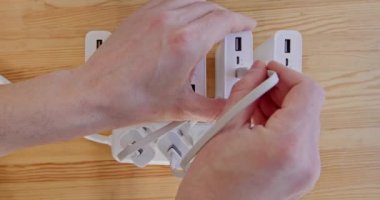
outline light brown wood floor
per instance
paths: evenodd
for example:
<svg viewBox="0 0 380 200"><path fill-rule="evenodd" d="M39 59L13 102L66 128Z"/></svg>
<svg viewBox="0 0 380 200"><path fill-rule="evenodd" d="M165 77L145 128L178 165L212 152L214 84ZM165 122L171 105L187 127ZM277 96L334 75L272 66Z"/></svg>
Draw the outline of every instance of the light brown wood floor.
<svg viewBox="0 0 380 200"><path fill-rule="evenodd" d="M304 39L304 73L319 81L327 91L327 101L322 114L322 123L321 152L323 164L322 176L316 188L306 199L380 199L380 12L380 0L280 0L276 1L258 0L218 0L221 4L235 11L246 14L257 19L260 24L254 33L256 46L280 29L295 29L302 32ZM111 158L109 148L80 139L27 149L0 159L0 199L141 199L172 199L175 195L179 180L173 177L167 167L149 167L145 169L138 169L129 165L120 165ZM144 0L128 0L122 1L96 0L0 0L0 73L15 82L23 80L56 70L76 67L83 63L84 55L83 48L84 36L87 31L98 29L113 30L123 17L127 16L143 4ZM213 80L213 52L208 55L209 79ZM213 90L213 84L210 80L209 90Z"/></svg>

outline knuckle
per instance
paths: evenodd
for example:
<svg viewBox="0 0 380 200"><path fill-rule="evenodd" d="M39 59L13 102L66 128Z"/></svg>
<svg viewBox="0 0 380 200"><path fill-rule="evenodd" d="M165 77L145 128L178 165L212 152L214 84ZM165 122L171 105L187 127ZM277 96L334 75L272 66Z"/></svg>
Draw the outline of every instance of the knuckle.
<svg viewBox="0 0 380 200"><path fill-rule="evenodd" d="M244 79L241 79L241 80L234 84L231 91L234 93L239 92L240 92L247 90L252 88L249 88L248 81Z"/></svg>
<svg viewBox="0 0 380 200"><path fill-rule="evenodd" d="M171 46L176 52L181 53L185 53L189 51L190 50L190 46L193 40L194 36L194 34L190 31L186 29L183 29L173 34L170 39L170 44Z"/></svg>
<svg viewBox="0 0 380 200"><path fill-rule="evenodd" d="M151 22L150 27L154 29L158 28L162 28L166 27L169 23L171 19L171 14L168 12L161 12L157 14L152 16L152 18Z"/></svg>
<svg viewBox="0 0 380 200"><path fill-rule="evenodd" d="M217 10L213 11L213 15L219 18L229 18L231 16L231 12L230 11L221 9L222 10Z"/></svg>

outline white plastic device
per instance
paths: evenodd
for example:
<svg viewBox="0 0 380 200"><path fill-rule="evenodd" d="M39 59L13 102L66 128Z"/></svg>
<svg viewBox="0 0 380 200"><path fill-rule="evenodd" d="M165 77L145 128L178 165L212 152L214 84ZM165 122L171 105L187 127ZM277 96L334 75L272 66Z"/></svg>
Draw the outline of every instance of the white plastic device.
<svg viewBox="0 0 380 200"><path fill-rule="evenodd" d="M261 60L267 62L274 60L290 68L296 70L294 71L302 72L302 36L299 31L289 30L282 30L275 32L274 36L269 39L256 48L255 49L253 54L255 60Z"/></svg>
<svg viewBox="0 0 380 200"><path fill-rule="evenodd" d="M234 84L239 80L241 75L239 72L247 70L252 66L253 62L253 36L251 31L246 31L244 32L235 33L227 35L217 48L215 57L216 61L216 89L215 87L216 92L215 96L221 98L229 98L231 90Z"/></svg>

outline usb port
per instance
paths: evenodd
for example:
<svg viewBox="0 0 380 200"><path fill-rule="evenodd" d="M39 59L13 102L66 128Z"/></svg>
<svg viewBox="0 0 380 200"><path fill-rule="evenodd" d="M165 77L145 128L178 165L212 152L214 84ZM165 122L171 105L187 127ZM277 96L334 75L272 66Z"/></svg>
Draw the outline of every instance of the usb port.
<svg viewBox="0 0 380 200"><path fill-rule="evenodd" d="M196 89L195 84L191 84L191 86L194 92L195 92Z"/></svg>
<svg viewBox="0 0 380 200"><path fill-rule="evenodd" d="M240 37L236 37L235 40L235 51L241 51L242 49L242 38Z"/></svg>
<svg viewBox="0 0 380 200"><path fill-rule="evenodd" d="M290 53L291 51L291 40L289 39L285 39L285 53Z"/></svg>
<svg viewBox="0 0 380 200"><path fill-rule="evenodd" d="M98 48L102 45L103 41L104 40L99 39L97 40L96 41L96 48Z"/></svg>

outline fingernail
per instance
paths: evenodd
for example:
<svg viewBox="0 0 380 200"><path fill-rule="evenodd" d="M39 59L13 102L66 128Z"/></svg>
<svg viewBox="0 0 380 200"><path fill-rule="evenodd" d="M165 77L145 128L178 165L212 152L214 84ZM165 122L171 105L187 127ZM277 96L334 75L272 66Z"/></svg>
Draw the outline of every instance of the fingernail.
<svg viewBox="0 0 380 200"><path fill-rule="evenodd" d="M251 69L258 67L265 67L265 63L259 60L256 60L252 66Z"/></svg>

